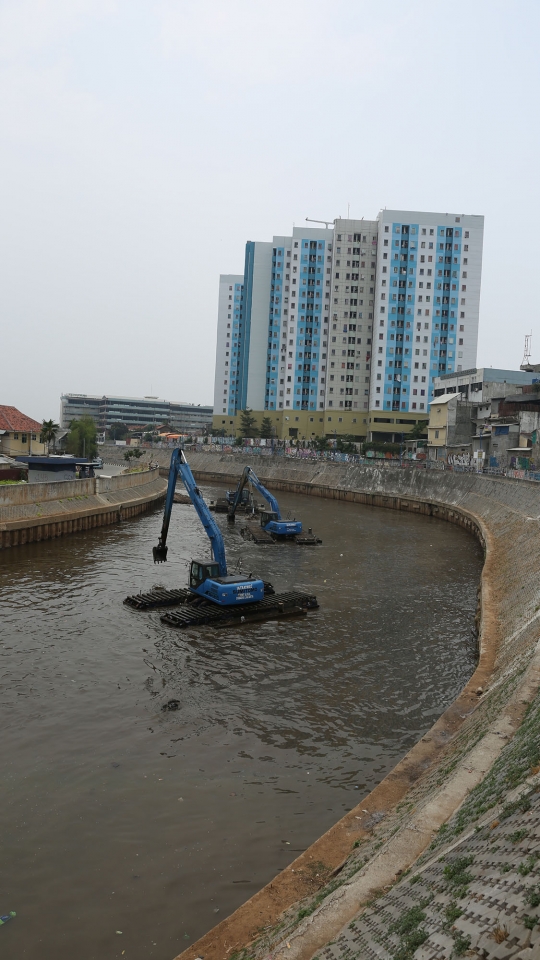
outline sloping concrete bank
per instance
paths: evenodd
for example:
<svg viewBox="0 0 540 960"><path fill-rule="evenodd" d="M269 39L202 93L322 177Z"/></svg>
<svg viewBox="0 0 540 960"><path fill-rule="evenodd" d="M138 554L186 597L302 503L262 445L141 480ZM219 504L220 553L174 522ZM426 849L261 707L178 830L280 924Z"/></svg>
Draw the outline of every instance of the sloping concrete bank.
<svg viewBox="0 0 540 960"><path fill-rule="evenodd" d="M0 549L53 538L74 532L121 521L143 512L165 496L166 483L159 475L159 468L138 473L108 477L98 477L94 479L0 486Z"/></svg>
<svg viewBox="0 0 540 960"><path fill-rule="evenodd" d="M436 841L437 832L462 805L471 791L481 790L485 778L518 728L540 685L540 655L536 652L540 629L540 492L536 485L469 474L451 474L260 457L256 463L257 475L271 488L396 509L437 517L464 526L481 539L486 555L481 584L479 659L476 671L456 701L375 790L255 896L182 954L182 960L268 957L307 960L341 933L367 904L383 894ZM198 479L235 482L247 461L246 457L203 453L190 456L190 465ZM492 806L502 801L503 789L493 793ZM167 463L171 454L164 452L154 458ZM384 956L381 951L345 955ZM432 956L450 956L443 951Z"/></svg>

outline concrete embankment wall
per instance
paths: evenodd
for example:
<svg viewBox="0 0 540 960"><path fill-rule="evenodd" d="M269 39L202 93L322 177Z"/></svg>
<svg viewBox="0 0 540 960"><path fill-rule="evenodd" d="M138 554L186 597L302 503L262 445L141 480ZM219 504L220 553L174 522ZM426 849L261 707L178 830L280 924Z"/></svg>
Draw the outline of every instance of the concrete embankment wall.
<svg viewBox="0 0 540 960"><path fill-rule="evenodd" d="M166 482L159 476L159 468L138 473L108 477L104 476L92 479L0 486L0 549L53 538L79 531L118 522L144 512L165 496Z"/></svg>
<svg viewBox="0 0 540 960"><path fill-rule="evenodd" d="M440 826L448 820L487 773L517 729L540 684L540 657L536 649L540 635L540 489L537 484L476 475L259 457L251 460L261 480L270 488L417 513L459 524L478 536L487 555L482 573L479 616L479 657L477 669L459 697L376 789L261 891L181 955L187 960L201 956L214 960L241 950L241 957L286 957L290 960L309 959L347 924L364 904L392 884L428 848ZM234 482L249 459L243 456L200 453L190 455L190 465L198 480ZM171 455L166 451L151 455L166 468Z"/></svg>

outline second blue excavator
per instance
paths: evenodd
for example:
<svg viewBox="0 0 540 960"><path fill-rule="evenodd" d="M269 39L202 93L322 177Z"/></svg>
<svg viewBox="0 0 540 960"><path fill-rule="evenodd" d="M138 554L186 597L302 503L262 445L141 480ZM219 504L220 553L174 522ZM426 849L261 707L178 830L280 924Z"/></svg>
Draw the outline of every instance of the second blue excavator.
<svg viewBox="0 0 540 960"><path fill-rule="evenodd" d="M247 465L244 469L234 495L229 494L228 520L234 523L236 511L245 494L245 487L248 482L264 497L268 504L268 509L259 511L259 524L249 522L244 532L257 542L278 542L284 540L291 540L298 544L314 544L321 543L320 539L314 536L311 529L304 535L301 521L295 519L289 520L282 519L278 501L262 483L257 476L251 466Z"/></svg>
<svg viewBox="0 0 540 960"><path fill-rule="evenodd" d="M291 521L282 519L277 499L273 496L261 482L250 466L245 466L233 498L228 510L228 521L234 522L237 508L241 501L244 489L248 481L262 495L269 505L269 509L260 512L260 527L274 537L282 539L292 538L302 533L302 522L295 519Z"/></svg>

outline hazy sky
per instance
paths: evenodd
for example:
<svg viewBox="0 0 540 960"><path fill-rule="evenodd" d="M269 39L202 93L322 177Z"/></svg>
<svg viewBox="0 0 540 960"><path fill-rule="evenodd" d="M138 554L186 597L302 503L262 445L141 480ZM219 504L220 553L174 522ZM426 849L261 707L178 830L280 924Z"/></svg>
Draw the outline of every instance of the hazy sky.
<svg viewBox="0 0 540 960"><path fill-rule="evenodd" d="M381 207L486 215L478 364L519 368L525 332L533 331L533 360L540 361L538 307L529 287L538 274L534 233L539 218L539 77L540 3L523 0L325 0L39 0L0 0L0 335L0 403L13 404L38 419L58 416L61 391L147 395L203 403L212 403L218 274L243 271L245 240L269 240L310 218L341 216L374 218Z"/></svg>

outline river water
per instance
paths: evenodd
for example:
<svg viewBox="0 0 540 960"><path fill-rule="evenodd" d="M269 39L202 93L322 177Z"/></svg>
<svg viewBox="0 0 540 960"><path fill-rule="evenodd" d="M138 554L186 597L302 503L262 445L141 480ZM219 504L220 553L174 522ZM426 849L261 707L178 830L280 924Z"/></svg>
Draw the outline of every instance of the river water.
<svg viewBox="0 0 540 960"><path fill-rule="evenodd" d="M0 931L0 953L4 960L101 960L110 958L170 960L263 885L372 789L454 698L475 668L475 648L471 632L482 560L479 545L469 534L442 521L362 506L281 494L280 503L324 539L321 547L255 547L221 517L231 569L242 558L244 569L271 581L278 590L294 587L318 594L320 609L303 619L224 631L179 632L160 624L159 612L139 613L121 604L125 596L158 583L169 587L186 585L188 559L208 557L207 541L192 506L175 505L169 537L169 563L154 568L151 551L160 530L160 510L121 525L0 552L0 695L2 726L2 766L0 915L14 909L18 916ZM181 702L175 713L161 709L173 697ZM202 487L208 496L223 493L216 487Z"/></svg>

